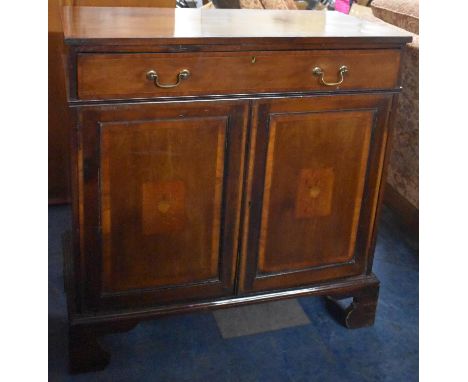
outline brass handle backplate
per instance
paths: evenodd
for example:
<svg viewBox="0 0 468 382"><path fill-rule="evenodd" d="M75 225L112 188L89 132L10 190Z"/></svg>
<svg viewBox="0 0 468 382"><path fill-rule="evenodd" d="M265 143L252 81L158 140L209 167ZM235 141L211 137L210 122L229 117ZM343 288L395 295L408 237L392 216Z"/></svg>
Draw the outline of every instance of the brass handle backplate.
<svg viewBox="0 0 468 382"><path fill-rule="evenodd" d="M319 79L320 83L326 86L337 86L343 83L344 79L344 76L349 70L347 66L344 65L339 68L339 72L338 72L340 77L338 82L328 82L324 80L324 76L325 74L323 69L319 67L315 67L312 72L313 72L313 74L320 77Z"/></svg>
<svg viewBox="0 0 468 382"><path fill-rule="evenodd" d="M174 84L162 84L159 82L159 78L157 72L153 70L148 71L146 74L146 78L151 81L153 81L155 86L162 88L171 88L176 87L180 84L182 80L185 80L189 78L191 74L189 70L187 69L183 69L178 73L177 78L177 82Z"/></svg>

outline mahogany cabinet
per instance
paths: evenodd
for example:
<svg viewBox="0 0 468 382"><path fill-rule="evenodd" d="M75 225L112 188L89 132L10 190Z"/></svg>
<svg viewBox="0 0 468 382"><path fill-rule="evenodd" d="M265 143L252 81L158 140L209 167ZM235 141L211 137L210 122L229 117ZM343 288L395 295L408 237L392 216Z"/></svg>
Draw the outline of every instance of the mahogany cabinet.
<svg viewBox="0 0 468 382"><path fill-rule="evenodd" d="M71 372L104 368L110 356L100 348L97 338L107 333L130 329L140 321L171 314L310 295L326 296L330 311L349 328L373 325L377 303L379 283L372 270L376 224L381 197L391 116L399 89L399 66L401 47L411 39L400 31L333 13L296 11L178 10L69 7L64 9L64 33L68 51L69 104L75 127L72 133L71 162L74 228L72 250L65 252L65 276L69 310L69 344ZM338 300L352 296L352 305L341 309Z"/></svg>

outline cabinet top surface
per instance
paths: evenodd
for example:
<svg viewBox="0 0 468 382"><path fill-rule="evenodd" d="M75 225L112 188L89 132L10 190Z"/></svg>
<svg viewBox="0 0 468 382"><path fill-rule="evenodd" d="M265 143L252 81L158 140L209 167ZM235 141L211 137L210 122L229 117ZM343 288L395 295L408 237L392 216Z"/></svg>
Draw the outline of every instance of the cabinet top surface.
<svg viewBox="0 0 468 382"><path fill-rule="evenodd" d="M370 22L336 12L310 11L301 10L201 9L109 7L74 7L66 6L63 10L63 21L65 42L72 45L102 45L181 44L236 44L252 42L273 43L281 39L286 39L290 42L315 43L337 42L344 43L351 40L364 42L401 44L411 40L410 34L402 30L386 24Z"/></svg>

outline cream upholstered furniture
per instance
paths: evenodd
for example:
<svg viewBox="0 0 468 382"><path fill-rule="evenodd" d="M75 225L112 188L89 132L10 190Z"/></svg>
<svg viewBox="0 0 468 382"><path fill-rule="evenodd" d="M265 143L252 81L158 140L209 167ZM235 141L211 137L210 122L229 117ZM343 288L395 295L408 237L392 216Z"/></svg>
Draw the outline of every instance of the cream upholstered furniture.
<svg viewBox="0 0 468 382"><path fill-rule="evenodd" d="M298 9L295 4L293 0L240 0L240 7L250 9L286 9L284 10L291 9Z"/></svg>

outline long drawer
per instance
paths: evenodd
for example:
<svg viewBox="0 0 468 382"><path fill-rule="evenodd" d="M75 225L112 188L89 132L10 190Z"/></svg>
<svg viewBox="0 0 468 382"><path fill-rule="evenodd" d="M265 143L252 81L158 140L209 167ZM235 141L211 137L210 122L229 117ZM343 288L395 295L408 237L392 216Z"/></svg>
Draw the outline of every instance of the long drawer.
<svg viewBox="0 0 468 382"><path fill-rule="evenodd" d="M198 53L83 53L78 56L78 98L87 100L98 99L120 99L183 96L293 92L364 89L384 89L398 86L399 58L399 50L383 49L381 50L325 50L303 51L270 51Z"/></svg>

